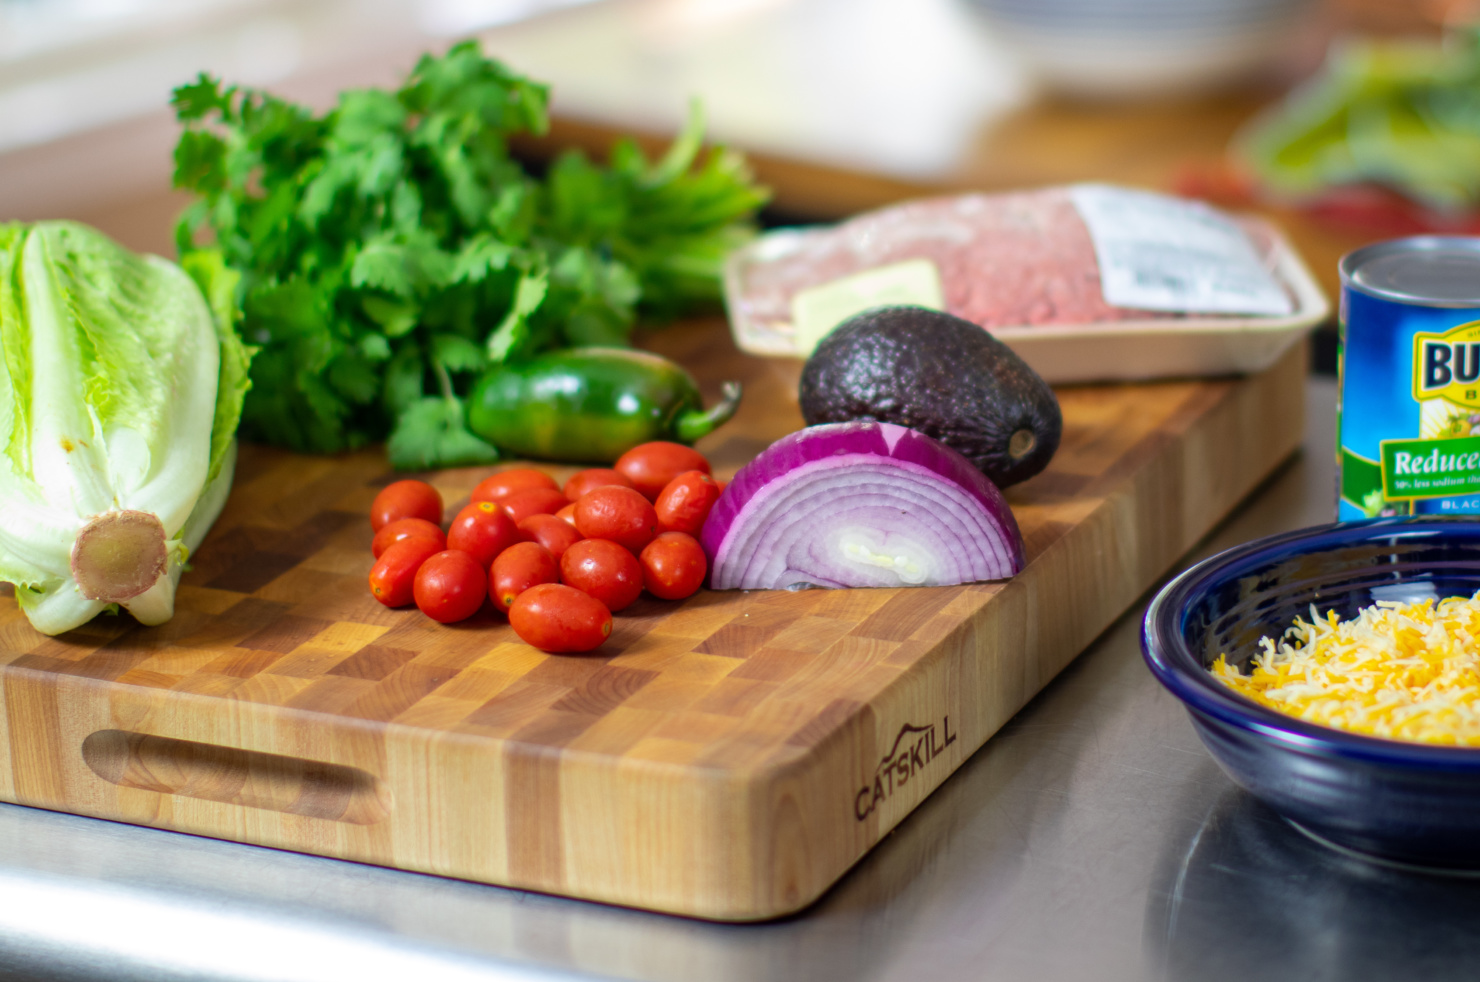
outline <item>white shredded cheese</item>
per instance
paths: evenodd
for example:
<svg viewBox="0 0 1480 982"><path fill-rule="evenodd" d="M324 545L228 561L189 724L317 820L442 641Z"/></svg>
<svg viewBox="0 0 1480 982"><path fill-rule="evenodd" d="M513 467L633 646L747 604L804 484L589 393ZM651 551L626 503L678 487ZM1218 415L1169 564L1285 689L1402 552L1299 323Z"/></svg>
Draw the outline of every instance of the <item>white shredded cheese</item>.
<svg viewBox="0 0 1480 982"><path fill-rule="evenodd" d="M1312 605L1310 622L1297 618L1281 639L1263 638L1246 676L1221 655L1211 668L1216 678L1262 705L1310 722L1389 739L1463 746L1480 745L1480 594L1474 596L1406 603L1383 601L1362 609L1354 619L1343 621L1332 611L1322 618Z"/></svg>

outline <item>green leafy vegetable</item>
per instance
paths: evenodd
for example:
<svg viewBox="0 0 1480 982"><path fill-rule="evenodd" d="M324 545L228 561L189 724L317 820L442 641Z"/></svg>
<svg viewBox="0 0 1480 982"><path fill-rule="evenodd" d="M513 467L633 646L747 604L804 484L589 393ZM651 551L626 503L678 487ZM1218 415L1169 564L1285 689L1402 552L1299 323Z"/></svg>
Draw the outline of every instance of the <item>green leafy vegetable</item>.
<svg viewBox="0 0 1480 982"><path fill-rule="evenodd" d="M1442 47L1428 42L1352 42L1333 49L1322 72L1276 107L1256 118L1237 138L1236 149L1263 185L1277 194L1304 198L1338 186L1365 183L1384 185L1434 210L1455 212L1480 206L1480 29L1451 34Z"/></svg>
<svg viewBox="0 0 1480 982"><path fill-rule="evenodd" d="M750 219L765 198L739 155L720 149L701 153L703 119L696 106L685 129L661 161L649 162L632 140L619 143L604 167L573 151L556 159L540 182L508 154L509 136L546 130L546 88L483 56L471 41L421 60L400 90L345 91L334 109L321 116L262 92L229 87L206 75L174 92L174 107L184 129L175 152L175 184L199 195L178 224L177 242L186 266L208 241L240 275L240 329L247 342L260 347L243 416L243 435L305 451L331 452L385 439L395 467L433 467L494 460L498 451L467 430L463 401L475 378L491 365L574 344L626 344L639 313L662 317L716 297L724 255L754 232Z"/></svg>
<svg viewBox="0 0 1480 982"><path fill-rule="evenodd" d="M7 517L0 525L0 579L15 584L17 600L37 629L52 635L76 627L107 608L126 607L144 624L161 623L173 614L174 588L188 553L198 545L225 502L235 461L234 435L246 390L250 354L232 329L237 275L211 250L191 254L185 270L157 257L134 255L91 228L63 221L33 224L0 224L0 476L0 499Z"/></svg>

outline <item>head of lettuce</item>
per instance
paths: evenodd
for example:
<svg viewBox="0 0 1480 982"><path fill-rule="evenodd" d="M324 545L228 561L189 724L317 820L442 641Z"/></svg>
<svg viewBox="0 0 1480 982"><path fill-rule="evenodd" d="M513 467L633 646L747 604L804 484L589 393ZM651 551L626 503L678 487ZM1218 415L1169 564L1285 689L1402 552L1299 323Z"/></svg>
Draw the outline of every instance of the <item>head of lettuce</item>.
<svg viewBox="0 0 1480 982"><path fill-rule="evenodd" d="M169 620L182 565L220 512L229 491L235 455L234 435L246 389L249 354L231 328L236 276L210 251L191 255L186 269L159 258L131 253L92 228L69 222L0 224L0 581L13 582L17 601L37 630L54 635L83 624L104 609L126 608L144 625Z"/></svg>

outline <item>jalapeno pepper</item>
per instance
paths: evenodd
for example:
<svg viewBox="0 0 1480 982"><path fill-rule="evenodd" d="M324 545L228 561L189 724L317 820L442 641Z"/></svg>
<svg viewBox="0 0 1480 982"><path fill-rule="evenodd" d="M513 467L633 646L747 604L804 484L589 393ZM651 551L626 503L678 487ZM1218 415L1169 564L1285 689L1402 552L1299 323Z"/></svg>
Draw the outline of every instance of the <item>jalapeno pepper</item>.
<svg viewBox="0 0 1480 982"><path fill-rule="evenodd" d="M633 446L660 439L691 443L733 417L742 394L739 382L725 382L721 401L706 411L695 379L677 364L649 352L620 348L586 347L561 350L491 370L476 383L468 402L468 423L473 432L510 455L561 461L610 463Z"/></svg>

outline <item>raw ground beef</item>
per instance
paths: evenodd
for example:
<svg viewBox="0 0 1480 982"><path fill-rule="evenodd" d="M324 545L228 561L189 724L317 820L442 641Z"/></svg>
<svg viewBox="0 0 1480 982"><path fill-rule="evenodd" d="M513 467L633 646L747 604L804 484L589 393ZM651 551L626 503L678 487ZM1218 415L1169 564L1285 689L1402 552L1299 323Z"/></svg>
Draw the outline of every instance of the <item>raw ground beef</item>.
<svg viewBox="0 0 1480 982"><path fill-rule="evenodd" d="M740 314L764 329L789 331L792 296L798 291L875 267L923 257L933 260L940 273L947 311L984 327L1088 323L1175 318L1182 314L1109 306L1102 296L1098 266L1091 237L1066 188L990 195L978 194L918 200L867 213L831 228L804 233L789 252L746 264L741 272Z"/></svg>

